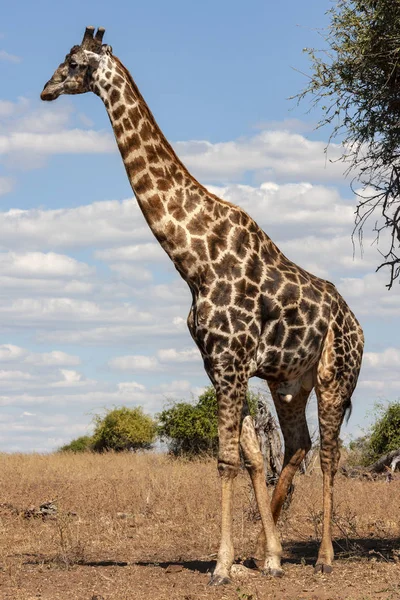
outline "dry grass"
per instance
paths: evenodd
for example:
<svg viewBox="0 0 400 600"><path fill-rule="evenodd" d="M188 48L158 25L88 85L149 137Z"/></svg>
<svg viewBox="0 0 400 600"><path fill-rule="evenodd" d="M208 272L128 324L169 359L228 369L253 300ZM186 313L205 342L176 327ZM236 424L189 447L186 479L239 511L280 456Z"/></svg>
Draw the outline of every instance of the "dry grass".
<svg viewBox="0 0 400 600"><path fill-rule="evenodd" d="M0 594L0 598L30 598L26 591L43 571L74 572L76 577L79 570L75 565L94 566L172 562L202 560L206 563L214 557L218 547L220 509L219 504L220 493L215 461L184 462L153 454L81 455L56 454L47 456L27 455L0 455L2 482L0 514L0 563L5 589L10 590L10 596ZM338 554L359 561L372 550L378 560L388 561L396 558L389 540L400 537L399 514L400 482L393 483L352 481L338 476L336 483L335 536L339 539ZM298 476L292 505L280 523L280 530L287 547L287 554L299 566L315 561L317 540L321 530L322 478L316 471L311 477ZM234 516L234 540L237 557L250 557L258 527L247 473L241 472L236 482ZM47 500L56 500L58 511L56 519L24 518L23 510L33 505L37 507ZM69 593L61 598L86 598ZM374 545L368 545L368 539L374 540Z"/></svg>

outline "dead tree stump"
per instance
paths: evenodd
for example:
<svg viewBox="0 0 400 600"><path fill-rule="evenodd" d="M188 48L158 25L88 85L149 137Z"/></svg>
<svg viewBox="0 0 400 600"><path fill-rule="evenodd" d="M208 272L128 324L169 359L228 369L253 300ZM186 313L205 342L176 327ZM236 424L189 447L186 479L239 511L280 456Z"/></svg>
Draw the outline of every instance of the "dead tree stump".
<svg viewBox="0 0 400 600"><path fill-rule="evenodd" d="M271 413L267 401L259 396L257 403L257 413L255 419L255 427L264 461L265 475L267 486L275 485L281 472L283 464L283 454L281 437L279 431L279 427L276 420Z"/></svg>

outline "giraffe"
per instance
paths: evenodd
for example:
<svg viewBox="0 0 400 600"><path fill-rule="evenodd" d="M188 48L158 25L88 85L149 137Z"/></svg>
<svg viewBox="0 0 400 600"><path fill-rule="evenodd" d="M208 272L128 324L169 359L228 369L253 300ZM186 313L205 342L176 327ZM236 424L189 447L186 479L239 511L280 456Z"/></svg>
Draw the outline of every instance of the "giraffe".
<svg viewBox="0 0 400 600"><path fill-rule="evenodd" d="M221 535L216 565L209 583L216 585L228 583L234 556L231 530L233 482L240 467L240 447L253 485L263 528L256 542L255 557L261 559L263 573L281 577L281 545L276 525L284 501L295 473L311 445L305 414L308 397L314 388L317 396L320 437L320 457L323 476L323 531L315 572L331 573L333 556L331 524L334 480L339 458L338 437L344 416L351 407L351 397L357 382L363 350L363 332L355 317L333 284L308 273L287 258L245 211L211 193L188 172L161 131L128 70L113 53L111 46L102 43L104 28L87 27L80 45L74 45L41 92L42 100L51 101L63 94L78 94L91 91L101 98L107 110L131 186L149 227L191 290L192 302L187 322L189 330L202 355L205 369L217 393L219 446L218 461L222 500ZM264 482L263 462L252 419L244 410L248 380L254 376L266 380L273 398L285 442L284 465L271 501Z"/></svg>

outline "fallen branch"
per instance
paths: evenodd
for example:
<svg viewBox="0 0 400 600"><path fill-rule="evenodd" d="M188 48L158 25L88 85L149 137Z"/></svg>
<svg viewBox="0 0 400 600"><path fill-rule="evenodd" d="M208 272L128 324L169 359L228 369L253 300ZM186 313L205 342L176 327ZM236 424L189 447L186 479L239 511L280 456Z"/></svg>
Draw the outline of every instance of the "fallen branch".
<svg viewBox="0 0 400 600"><path fill-rule="evenodd" d="M387 468L388 466L393 473L395 471L396 467L400 462L400 448L395 450L394 450L381 457L374 463L367 468L368 471L372 473L382 473L387 472Z"/></svg>

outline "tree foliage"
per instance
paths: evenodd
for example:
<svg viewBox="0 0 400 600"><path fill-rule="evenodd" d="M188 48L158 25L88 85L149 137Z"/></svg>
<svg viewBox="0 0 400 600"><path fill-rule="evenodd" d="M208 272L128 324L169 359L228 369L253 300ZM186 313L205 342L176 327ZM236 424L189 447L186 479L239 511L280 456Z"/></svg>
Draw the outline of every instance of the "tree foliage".
<svg viewBox="0 0 400 600"><path fill-rule="evenodd" d="M137 407L132 409L125 407L119 407L108 411L104 416L96 415L94 418L95 428L93 436L93 450L99 452L110 450L117 452L127 450L149 449L155 440L156 434L156 425L154 420L149 415L145 415L141 407Z"/></svg>
<svg viewBox="0 0 400 600"><path fill-rule="evenodd" d="M368 432L350 443L349 448L350 452L347 459L348 463L353 466L359 465L364 466L368 466L377 461L380 457L400 448L400 400L387 405L379 404L375 408L376 415L376 419Z"/></svg>
<svg viewBox="0 0 400 600"><path fill-rule="evenodd" d="M356 230L362 240L364 223L373 213L377 220L374 229L383 247L383 263L377 267L389 267L389 290L400 273L400 58L400 2L396 0L337 0L328 13L330 23L326 34L322 34L327 46L326 50L306 49L311 63L311 74L307 87L296 97L300 100L311 95L314 104L322 108L322 116L318 126L328 125L332 127L331 139L337 137L343 142L343 158L364 188L364 193L360 195L356 211Z"/></svg>
<svg viewBox="0 0 400 600"><path fill-rule="evenodd" d="M394 450L400 448L400 400L389 404L388 406L378 405L377 409L379 418L374 424L371 429L369 446L372 459L376 460L381 456Z"/></svg>
<svg viewBox="0 0 400 600"><path fill-rule="evenodd" d="M161 438L167 441L170 453L176 455L195 456L205 454L216 455L218 448L218 429L217 416L218 410L215 390L213 386L209 386L199 397L196 403L182 402L174 402L171 407L163 410L158 416L158 432ZM255 413L257 406L257 395L252 392L248 392L247 401L251 415Z"/></svg>

